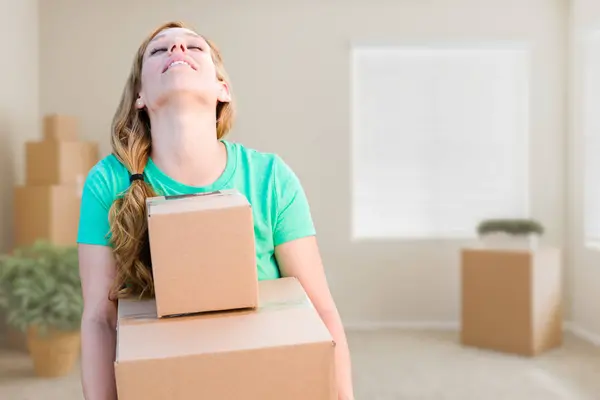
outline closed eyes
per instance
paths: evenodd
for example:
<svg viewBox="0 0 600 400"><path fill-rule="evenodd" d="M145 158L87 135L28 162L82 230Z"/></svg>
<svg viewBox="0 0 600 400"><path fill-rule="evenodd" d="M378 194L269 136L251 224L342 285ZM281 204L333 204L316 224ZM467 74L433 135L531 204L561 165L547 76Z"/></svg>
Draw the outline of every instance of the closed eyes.
<svg viewBox="0 0 600 400"><path fill-rule="evenodd" d="M164 52L168 50L167 49L166 47L159 47L151 50L149 54L151 55L151 56L160 52ZM188 46L186 49L203 51L203 49L199 46Z"/></svg>

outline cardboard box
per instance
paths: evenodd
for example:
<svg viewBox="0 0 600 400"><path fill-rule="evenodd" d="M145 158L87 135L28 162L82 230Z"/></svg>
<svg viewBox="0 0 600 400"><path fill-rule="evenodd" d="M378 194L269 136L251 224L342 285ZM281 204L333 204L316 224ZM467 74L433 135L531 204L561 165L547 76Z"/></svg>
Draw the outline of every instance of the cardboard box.
<svg viewBox="0 0 600 400"><path fill-rule="evenodd" d="M337 389L335 383L335 345L329 332L309 300L299 282L293 277L259 283L260 305L258 309L229 311L158 319L154 300L120 300L119 307L117 345L115 371L119 400L186 400L199 399L222 400L337 400Z"/></svg>
<svg viewBox="0 0 600 400"><path fill-rule="evenodd" d="M77 118L72 116L57 114L50 114L43 117L43 136L45 140L54 141L77 141L79 136L79 124Z"/></svg>
<svg viewBox="0 0 600 400"><path fill-rule="evenodd" d="M39 239L45 239L58 245L75 246L76 244L81 198L81 185L49 185L47 186L17 186L14 191L14 234L15 246L30 245Z"/></svg>
<svg viewBox="0 0 600 400"><path fill-rule="evenodd" d="M257 307L258 301L258 276L256 262L254 228L251 206L245 196L234 190L179 196L156 197L147 199L148 227L158 317L181 314Z"/></svg>
<svg viewBox="0 0 600 400"><path fill-rule="evenodd" d="M49 185L72 184L81 184L84 180L89 171L99 161L99 151L97 143L91 142L80 142L39 141L39 142L26 142L26 184L31 185Z"/></svg>
<svg viewBox="0 0 600 400"><path fill-rule="evenodd" d="M562 270L561 253L558 249L547 248L534 251L467 249L462 251L462 314L461 341L465 345L529 356L533 356L562 344L563 299L562 294Z"/></svg>

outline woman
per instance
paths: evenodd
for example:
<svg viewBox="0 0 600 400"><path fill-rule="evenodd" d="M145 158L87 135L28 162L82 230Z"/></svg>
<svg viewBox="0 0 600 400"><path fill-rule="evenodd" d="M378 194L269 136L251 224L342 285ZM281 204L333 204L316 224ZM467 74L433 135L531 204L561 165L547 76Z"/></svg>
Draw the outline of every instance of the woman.
<svg viewBox="0 0 600 400"><path fill-rule="evenodd" d="M150 273L148 241L144 207L146 198L157 194L166 195L211 191L235 187L247 196L254 209L258 279L275 279L281 276L296 276L302 284L336 342L337 383L341 400L353 400L349 350L339 315L326 282L307 199L295 174L278 156L259 152L221 139L229 132L234 115L230 86L219 52L213 44L180 23L168 23L155 30L139 48L112 124L112 154L101 160L88 174L83 192L78 239L82 286L85 304L82 322L82 381L85 398L89 400L116 399L113 363L115 351L116 298L129 295L153 295L153 287Z"/></svg>

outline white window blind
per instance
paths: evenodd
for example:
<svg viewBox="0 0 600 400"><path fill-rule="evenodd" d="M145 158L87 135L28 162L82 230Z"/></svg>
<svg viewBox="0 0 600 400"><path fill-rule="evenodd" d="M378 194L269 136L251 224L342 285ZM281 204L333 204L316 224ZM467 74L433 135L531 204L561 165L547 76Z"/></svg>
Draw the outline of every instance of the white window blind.
<svg viewBox="0 0 600 400"><path fill-rule="evenodd" d="M593 33L585 40L583 70L583 128L583 149L584 219L584 239L587 244L597 245L600 241L600 33Z"/></svg>
<svg viewBox="0 0 600 400"><path fill-rule="evenodd" d="M529 210L528 204L529 64L528 52L524 47L491 46L470 48L394 47L355 47L352 53L352 102L353 238L454 238L473 237L479 220L492 217L527 217Z"/></svg>

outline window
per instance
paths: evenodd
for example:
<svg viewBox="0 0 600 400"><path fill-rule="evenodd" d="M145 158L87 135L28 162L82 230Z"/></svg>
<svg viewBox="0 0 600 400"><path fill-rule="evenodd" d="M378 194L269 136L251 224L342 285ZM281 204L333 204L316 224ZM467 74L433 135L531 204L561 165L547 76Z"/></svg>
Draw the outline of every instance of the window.
<svg viewBox="0 0 600 400"><path fill-rule="evenodd" d="M353 239L379 239L468 238L476 235L476 226L481 219L493 217L527 217L529 212L528 181L529 89L529 54L527 48L516 46L465 47L355 47L352 52L352 217Z"/></svg>
<svg viewBox="0 0 600 400"><path fill-rule="evenodd" d="M583 98L583 164L584 218L584 239L587 245L598 245L600 241L600 116L598 108L600 104L600 33L593 33L586 40L584 49Z"/></svg>

